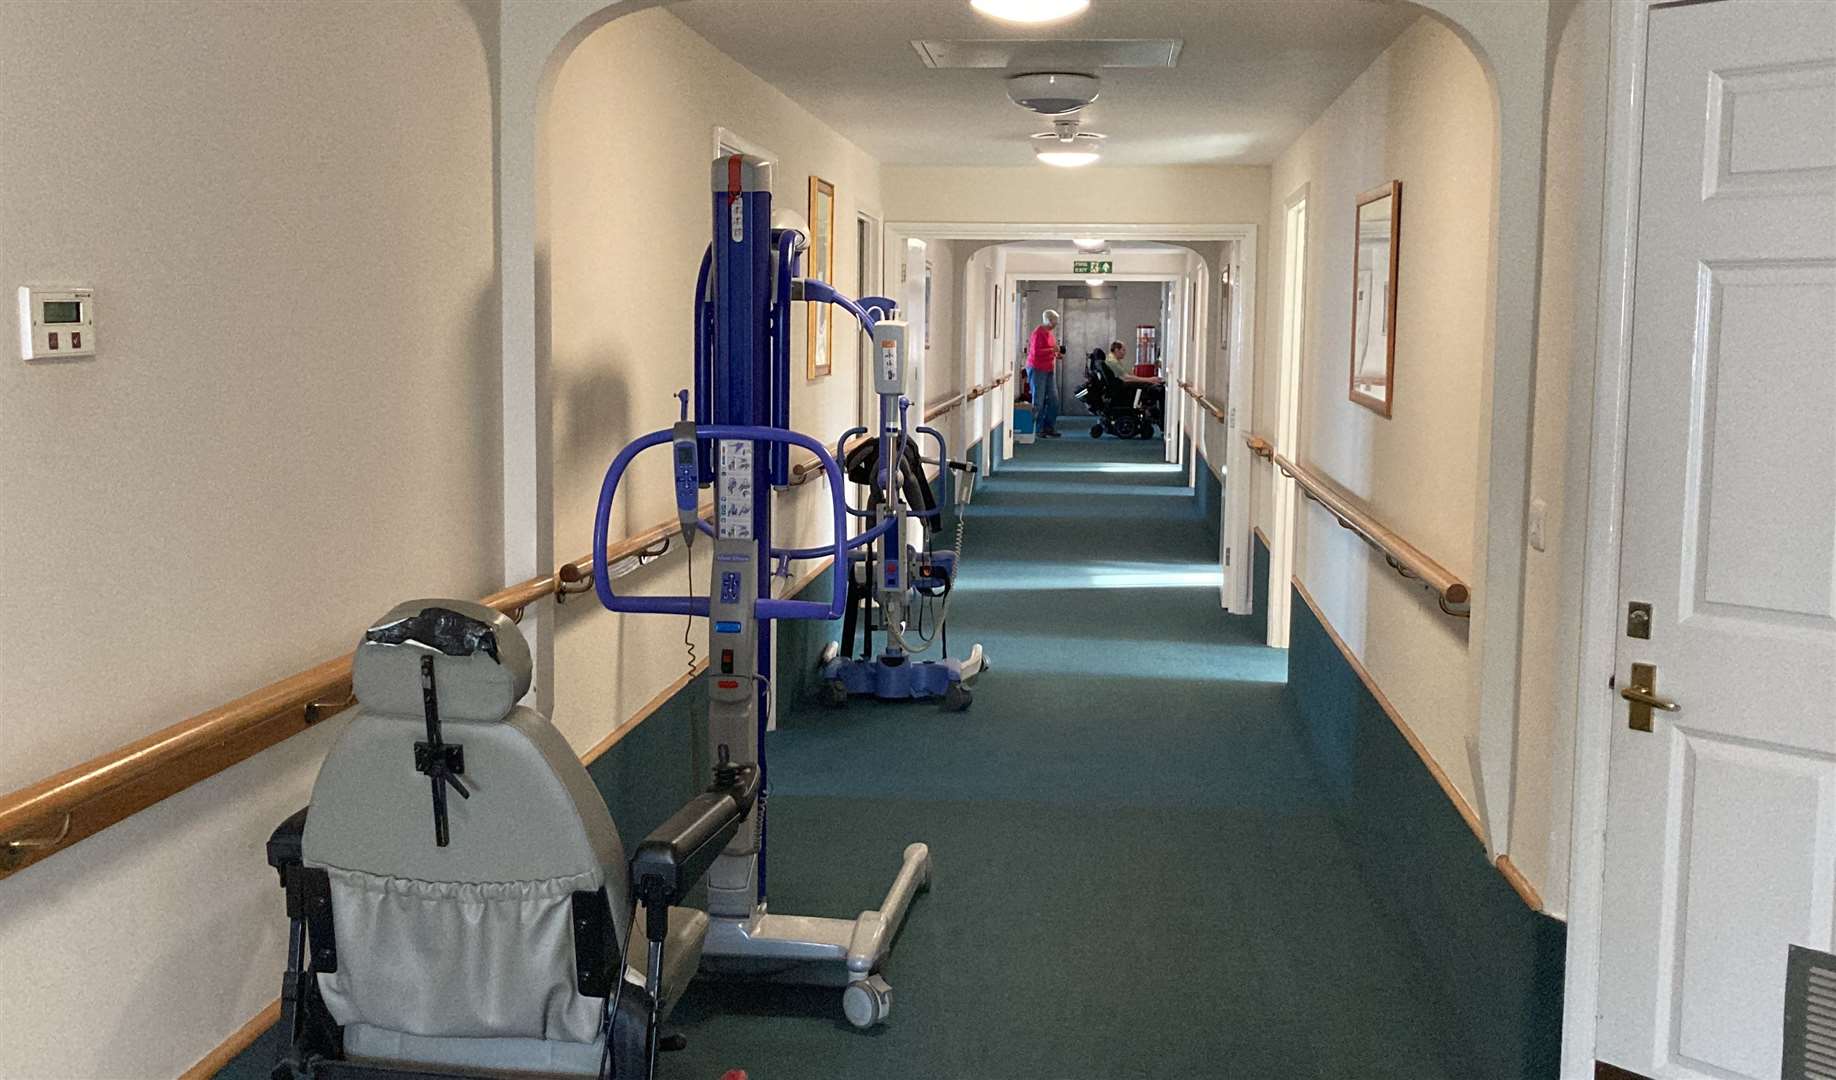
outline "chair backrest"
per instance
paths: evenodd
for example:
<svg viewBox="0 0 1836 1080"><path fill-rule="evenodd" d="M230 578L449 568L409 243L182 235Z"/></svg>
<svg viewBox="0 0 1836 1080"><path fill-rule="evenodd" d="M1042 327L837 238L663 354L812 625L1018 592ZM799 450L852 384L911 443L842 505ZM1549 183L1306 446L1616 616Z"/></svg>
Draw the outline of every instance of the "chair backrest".
<svg viewBox="0 0 1836 1080"><path fill-rule="evenodd" d="M622 846L603 799L567 742L542 715L516 704L532 683L529 646L514 623L494 610L464 600L421 600L399 605L368 631L354 654L353 681L359 708L330 751L315 784L303 839L304 862L330 876L339 970L320 974L320 988L335 1019L414 1035L466 1039L516 1037L592 1043L603 1003L578 993L573 918L577 894L606 896L620 941L628 929L630 908ZM433 780L417 763L417 744L429 743L424 675L430 666L442 743L459 747L466 798L447 788L448 844L435 844Z"/></svg>

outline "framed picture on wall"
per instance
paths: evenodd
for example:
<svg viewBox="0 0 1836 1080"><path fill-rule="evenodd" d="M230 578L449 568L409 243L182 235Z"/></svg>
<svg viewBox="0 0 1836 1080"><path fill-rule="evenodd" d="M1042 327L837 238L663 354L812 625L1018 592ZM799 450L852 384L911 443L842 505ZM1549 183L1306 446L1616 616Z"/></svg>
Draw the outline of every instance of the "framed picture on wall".
<svg viewBox="0 0 1836 1080"><path fill-rule="evenodd" d="M1400 235L1400 181L1393 181L1358 197L1355 219L1354 302L1350 367L1350 400L1387 418L1392 415Z"/></svg>
<svg viewBox="0 0 1836 1080"><path fill-rule="evenodd" d="M828 282L834 282L834 247L835 189L834 184L812 175L809 182L809 222L812 233L804 275ZM833 305L820 303L807 304L806 369L808 380L829 376L832 370L833 322Z"/></svg>

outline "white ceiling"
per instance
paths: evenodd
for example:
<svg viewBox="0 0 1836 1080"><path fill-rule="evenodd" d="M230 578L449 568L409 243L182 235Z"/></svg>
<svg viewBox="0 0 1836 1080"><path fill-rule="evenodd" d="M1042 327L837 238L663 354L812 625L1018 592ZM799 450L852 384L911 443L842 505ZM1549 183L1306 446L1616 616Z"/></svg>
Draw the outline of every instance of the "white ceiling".
<svg viewBox="0 0 1836 1080"><path fill-rule="evenodd" d="M1395 0L1098 0L1078 19L1047 27L1014 27L981 17L963 0L680 0L669 8L691 28L886 164L1027 165L1033 161L1027 137L1051 123L1008 102L1000 69L932 70L911 45L912 40L1177 38L1184 42L1175 70L1104 69L1101 99L1086 110L1086 129L1109 134L1104 162L1117 165L1268 164L1421 13Z"/></svg>

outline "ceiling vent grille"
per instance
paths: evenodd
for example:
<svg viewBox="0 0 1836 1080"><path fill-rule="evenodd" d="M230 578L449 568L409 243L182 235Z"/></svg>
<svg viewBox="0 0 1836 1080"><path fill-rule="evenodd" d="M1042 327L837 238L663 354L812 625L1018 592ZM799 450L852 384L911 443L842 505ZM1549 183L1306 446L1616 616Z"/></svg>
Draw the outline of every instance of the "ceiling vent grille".
<svg viewBox="0 0 1836 1080"><path fill-rule="evenodd" d="M1783 1080L1836 1080L1836 955L1793 945L1789 950L1784 1027Z"/></svg>
<svg viewBox="0 0 1836 1080"><path fill-rule="evenodd" d="M1183 41L1172 39L1055 40L981 39L952 41L916 40L911 43L926 66L933 69L1008 69L1038 71L1093 71L1103 68L1176 68Z"/></svg>

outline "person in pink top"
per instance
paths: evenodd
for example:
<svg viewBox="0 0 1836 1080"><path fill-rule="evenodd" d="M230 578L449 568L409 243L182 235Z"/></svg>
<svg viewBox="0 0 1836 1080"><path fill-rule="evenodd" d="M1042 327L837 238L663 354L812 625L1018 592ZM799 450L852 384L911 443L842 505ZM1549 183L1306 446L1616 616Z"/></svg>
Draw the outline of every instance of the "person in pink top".
<svg viewBox="0 0 1836 1080"><path fill-rule="evenodd" d="M1055 331L1059 321L1059 314L1054 310L1049 309L1043 312L1041 324L1034 329L1030 338L1027 356L1027 367L1038 433L1042 437L1060 437L1055 425L1058 411L1055 371L1055 362L1060 350L1055 337Z"/></svg>

